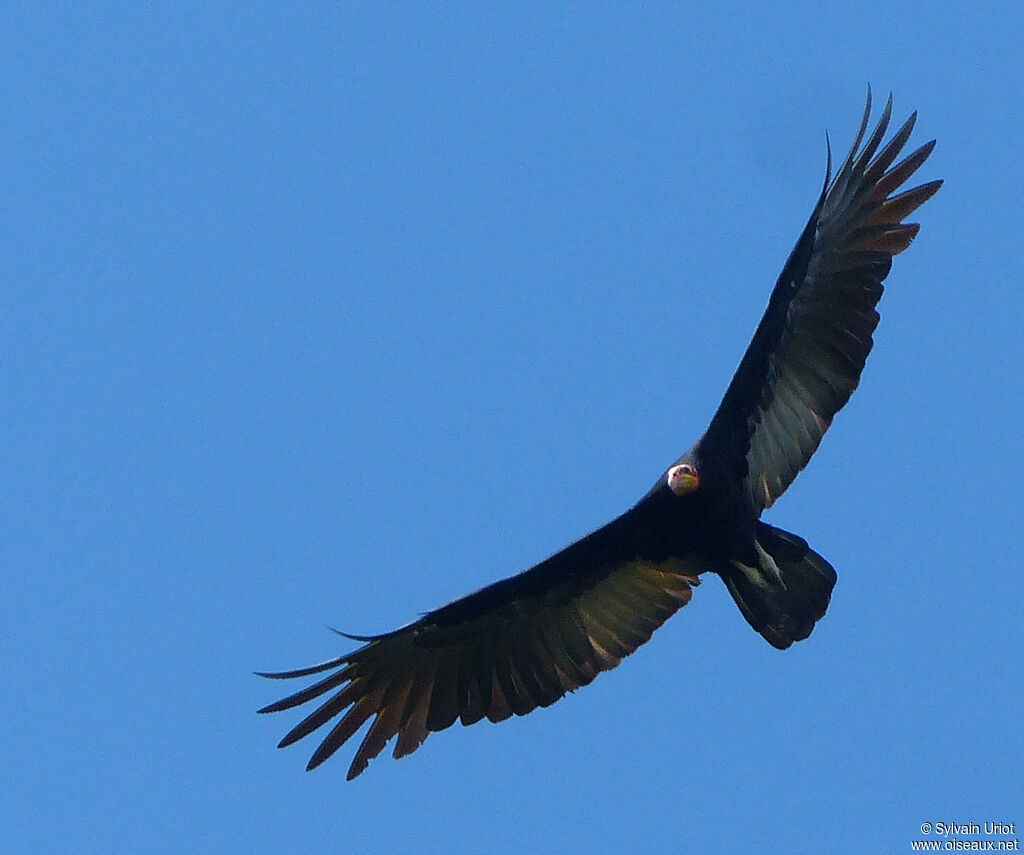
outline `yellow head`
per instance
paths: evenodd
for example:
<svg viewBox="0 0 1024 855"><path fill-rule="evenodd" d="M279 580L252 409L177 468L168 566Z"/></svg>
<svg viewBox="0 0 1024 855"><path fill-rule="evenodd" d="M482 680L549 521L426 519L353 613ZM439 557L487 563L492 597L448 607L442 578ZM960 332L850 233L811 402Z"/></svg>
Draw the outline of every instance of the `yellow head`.
<svg viewBox="0 0 1024 855"><path fill-rule="evenodd" d="M666 474L666 483L677 496L685 496L698 488L700 483L699 474L696 467L688 463L681 463L671 467Z"/></svg>

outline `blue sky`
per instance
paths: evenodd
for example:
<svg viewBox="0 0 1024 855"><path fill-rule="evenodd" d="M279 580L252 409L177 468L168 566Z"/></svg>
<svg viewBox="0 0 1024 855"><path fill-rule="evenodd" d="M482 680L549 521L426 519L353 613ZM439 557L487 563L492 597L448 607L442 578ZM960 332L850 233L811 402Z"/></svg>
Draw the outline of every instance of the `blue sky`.
<svg viewBox="0 0 1024 855"><path fill-rule="evenodd" d="M1024 89L1020 4L865 3L830 12L820 4L536 5L309 4L303 7L8 4L0 28L0 180L7 214L0 232L0 475L3 563L0 836L9 852L905 852L924 821L1022 822L1022 404L1024 356L1020 198ZM765 518L807 538L839 571L831 608L810 639L780 654L751 631L715 578L631 660L564 701L522 719L435 734L416 755L397 763L383 754L356 783L344 783L346 759L303 773L312 744L274 750L297 715L255 716L280 690L250 672L310 664L346 649L324 624L359 633L386 631L458 595L529 566L628 507L706 427L821 185L826 129L840 155L853 139L868 81L880 98L893 89L897 117L920 110L915 141L940 140L921 176L947 185L920 213L921 236L894 267L863 383L806 472Z"/></svg>

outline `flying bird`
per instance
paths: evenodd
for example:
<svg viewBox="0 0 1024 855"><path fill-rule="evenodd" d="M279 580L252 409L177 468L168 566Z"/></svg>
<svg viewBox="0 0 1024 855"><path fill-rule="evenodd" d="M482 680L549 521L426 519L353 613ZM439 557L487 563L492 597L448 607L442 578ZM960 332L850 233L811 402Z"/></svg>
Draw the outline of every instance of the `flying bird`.
<svg viewBox="0 0 1024 855"><path fill-rule="evenodd" d="M348 771L350 781L396 736L395 759L415 751L430 733L487 719L496 722L549 705L616 666L690 599L702 573L718 574L751 627L779 650L808 637L827 609L836 579L835 569L800 537L759 520L811 459L831 421L857 387L879 318L876 308L894 257L910 245L920 226L903 221L940 189L940 179L898 192L932 153L934 139L895 164L912 132L915 112L883 147L892 109L891 94L874 131L864 140L871 111L870 89L856 140L833 180L830 149L823 191L770 296L768 306L705 434L659 476L653 487L627 512L532 568L458 599L395 631L373 636L346 636L363 646L317 666L259 676L283 680L323 675L316 683L258 711L277 712L327 698L279 742L285 748L335 720L306 766L317 768L372 718Z"/></svg>

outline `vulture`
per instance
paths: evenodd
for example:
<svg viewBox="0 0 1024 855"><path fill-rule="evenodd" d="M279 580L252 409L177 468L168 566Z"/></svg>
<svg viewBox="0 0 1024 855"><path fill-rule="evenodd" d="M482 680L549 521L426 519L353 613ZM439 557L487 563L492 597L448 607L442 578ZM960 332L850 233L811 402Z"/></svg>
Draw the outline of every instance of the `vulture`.
<svg viewBox="0 0 1024 855"><path fill-rule="evenodd" d="M759 520L809 462L833 419L857 387L879 318L876 308L894 257L908 248L920 227L904 220L939 190L940 179L901 191L934 149L934 139L897 162L916 122L915 112L883 146L892 111L891 94L873 131L865 138L871 112L871 90L854 144L833 178L829 146L824 188L771 293L768 306L710 424L696 443L661 473L652 488L625 513L533 567L438 608L400 629L374 636L344 635L362 646L319 665L258 676L281 680L318 676L314 683L258 711L266 714L318 701L319 705L285 735L278 747L288 746L330 724L306 768L317 768L370 721L347 773L350 781L394 738L396 759L414 752L430 734L460 723L496 722L549 705L615 667L690 599L702 573L719 575L749 626L780 651L807 637L825 613L837 578L833 567L801 537Z"/></svg>

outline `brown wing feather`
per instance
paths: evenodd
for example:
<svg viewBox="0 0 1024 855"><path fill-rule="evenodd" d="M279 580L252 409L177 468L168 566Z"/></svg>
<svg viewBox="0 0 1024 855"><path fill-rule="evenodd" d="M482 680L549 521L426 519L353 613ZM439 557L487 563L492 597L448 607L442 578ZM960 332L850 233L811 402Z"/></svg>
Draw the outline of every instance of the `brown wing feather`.
<svg viewBox="0 0 1024 855"><path fill-rule="evenodd" d="M310 770L326 760L366 723L373 720L349 768L348 779L356 777L396 735L395 758L414 752L430 733L446 729L458 719L466 726L486 718L495 722L549 705L613 667L647 641L655 629L689 601L699 569L675 558L621 560L584 569L578 561L607 554L610 542L620 537L624 516L528 572L460 599L393 633L371 638L362 648L318 666L262 676L285 679L332 672L314 684L259 711L272 712L293 708L327 695L328 699L284 736L279 747L290 745L338 718L309 761Z"/></svg>
<svg viewBox="0 0 1024 855"><path fill-rule="evenodd" d="M701 455L718 454L743 486L756 513L772 505L809 461L834 417L857 387L879 318L875 310L894 256L909 247L920 226L902 222L939 189L942 181L933 181L892 196L927 159L935 143L930 141L896 165L892 165L908 141L917 115L913 113L887 144L879 150L891 117L891 95L872 134L861 147L870 114L870 92L860 128L849 154L826 190L780 277L758 329L701 444Z"/></svg>

